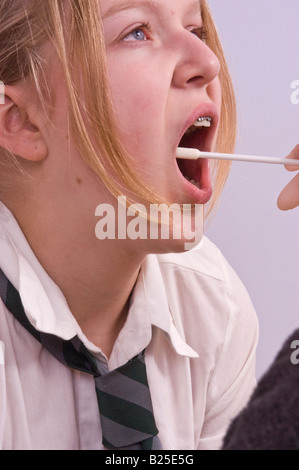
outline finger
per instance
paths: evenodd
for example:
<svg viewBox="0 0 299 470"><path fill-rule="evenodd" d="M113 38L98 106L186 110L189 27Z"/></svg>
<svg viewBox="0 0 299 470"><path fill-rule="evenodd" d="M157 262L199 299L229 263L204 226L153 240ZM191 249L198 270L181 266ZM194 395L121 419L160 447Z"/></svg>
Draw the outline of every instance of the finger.
<svg viewBox="0 0 299 470"><path fill-rule="evenodd" d="M277 204L279 209L284 211L293 209L298 206L299 206L299 172L282 191L279 196L278 199Z"/></svg>
<svg viewBox="0 0 299 470"><path fill-rule="evenodd" d="M286 158L289 159L299 159L299 146L298 144ZM289 171L297 171L299 170L299 166L295 166L285 165L285 168Z"/></svg>

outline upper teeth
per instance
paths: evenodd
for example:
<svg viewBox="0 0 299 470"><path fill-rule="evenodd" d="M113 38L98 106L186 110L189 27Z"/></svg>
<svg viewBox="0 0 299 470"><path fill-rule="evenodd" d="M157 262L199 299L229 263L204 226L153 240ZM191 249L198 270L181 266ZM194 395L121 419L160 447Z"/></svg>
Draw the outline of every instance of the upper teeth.
<svg viewBox="0 0 299 470"><path fill-rule="evenodd" d="M212 118L210 117L199 117L194 123L193 125L196 127L209 127L211 126Z"/></svg>

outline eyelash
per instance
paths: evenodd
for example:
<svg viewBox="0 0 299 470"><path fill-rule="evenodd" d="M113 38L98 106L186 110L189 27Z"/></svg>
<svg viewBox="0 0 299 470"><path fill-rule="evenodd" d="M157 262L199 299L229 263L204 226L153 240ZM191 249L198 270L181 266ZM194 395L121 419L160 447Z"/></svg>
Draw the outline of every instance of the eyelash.
<svg viewBox="0 0 299 470"><path fill-rule="evenodd" d="M149 23L143 23L138 26L137 26L128 33L126 35L123 39L123 41L126 41L128 37L134 33L134 32L139 31L143 31L146 36L151 32L151 29Z"/></svg>
<svg viewBox="0 0 299 470"><path fill-rule="evenodd" d="M204 27L197 27L199 28L195 28L189 32L196 34L199 39L205 43L207 41L208 37L208 32L206 28Z"/></svg>
<svg viewBox="0 0 299 470"><path fill-rule="evenodd" d="M201 41L205 43L207 41L208 37L208 32L206 28L204 27L197 27L189 31L191 33L197 36ZM151 28L149 22L145 23L143 23L136 27L127 34L126 35L123 39L124 40L125 40L136 31L140 30L141 31L148 34L151 32Z"/></svg>

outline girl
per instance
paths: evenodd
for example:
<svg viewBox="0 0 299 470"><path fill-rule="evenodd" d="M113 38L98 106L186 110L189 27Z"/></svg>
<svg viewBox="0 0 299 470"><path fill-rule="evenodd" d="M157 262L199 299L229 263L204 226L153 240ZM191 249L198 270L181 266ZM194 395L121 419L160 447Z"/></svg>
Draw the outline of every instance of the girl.
<svg viewBox="0 0 299 470"><path fill-rule="evenodd" d="M257 337L256 315L243 285L214 245L205 238L197 249L184 253L187 235L173 236L178 224L191 223L196 239L202 232L197 213L210 201L210 210L214 207L228 173L227 163L219 163L210 174L208 161L188 163L176 159L177 146L190 146L206 150L232 151L235 137L235 112L232 88L224 57L208 7L204 0L0 0L0 79L5 87L4 104L0 105L1 192L0 231L1 302L0 309L1 380L0 385L0 445L4 449L85 449L123 448L218 449L230 421L246 403L254 385L254 360ZM129 220L119 213L119 197L128 204L135 203L153 224L149 211L153 204L177 204L181 216L171 228L175 213L168 214L169 236L129 236ZM120 377L129 376L135 385L116 382L113 393L105 388L111 373L136 357L140 367L147 366L141 389L134 373L121 371ZM114 210L117 237L106 237L97 224L107 225ZM115 395L124 402L133 401L138 408L116 411ZM143 407L153 419L150 432L144 430ZM151 392L146 407L141 396L145 388ZM145 435L128 439L131 427ZM80 352L82 368L75 366L75 358ZM113 404L103 405L113 395Z"/></svg>

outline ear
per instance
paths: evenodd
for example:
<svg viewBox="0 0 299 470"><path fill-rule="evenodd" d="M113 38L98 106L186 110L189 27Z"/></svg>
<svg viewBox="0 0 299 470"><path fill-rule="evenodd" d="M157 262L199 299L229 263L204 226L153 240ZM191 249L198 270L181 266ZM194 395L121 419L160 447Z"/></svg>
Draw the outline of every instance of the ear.
<svg viewBox="0 0 299 470"><path fill-rule="evenodd" d="M48 151L46 142L41 131L41 113L34 99L27 93L23 90L22 85L14 85L12 86L5 86L5 94L0 103L0 146L11 153L29 161L40 161L46 158Z"/></svg>

